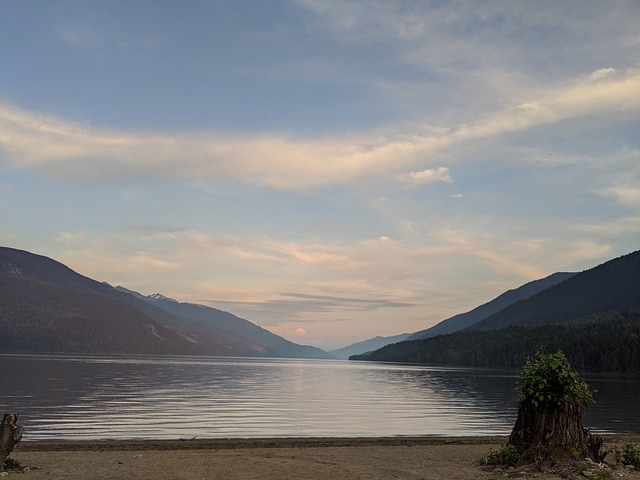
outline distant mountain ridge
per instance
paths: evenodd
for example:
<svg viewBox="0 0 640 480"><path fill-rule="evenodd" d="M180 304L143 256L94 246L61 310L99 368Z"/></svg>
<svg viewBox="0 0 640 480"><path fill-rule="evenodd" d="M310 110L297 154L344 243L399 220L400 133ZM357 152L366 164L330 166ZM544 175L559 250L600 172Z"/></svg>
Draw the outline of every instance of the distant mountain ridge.
<svg viewBox="0 0 640 480"><path fill-rule="evenodd" d="M295 344L239 317L210 307L180 303L158 293L147 297L122 287L115 288L77 273L54 259L21 250L0 246L0 330L3 334L0 338L0 352L125 353L191 355L216 355L321 358L334 358L321 349Z"/></svg>
<svg viewBox="0 0 640 480"><path fill-rule="evenodd" d="M399 335L384 337L378 336L349 345L339 349L329 351L329 353L333 355L337 358L346 360L353 355L361 354L373 351L383 347L387 345L403 341L409 338L412 335L409 333L399 334Z"/></svg>

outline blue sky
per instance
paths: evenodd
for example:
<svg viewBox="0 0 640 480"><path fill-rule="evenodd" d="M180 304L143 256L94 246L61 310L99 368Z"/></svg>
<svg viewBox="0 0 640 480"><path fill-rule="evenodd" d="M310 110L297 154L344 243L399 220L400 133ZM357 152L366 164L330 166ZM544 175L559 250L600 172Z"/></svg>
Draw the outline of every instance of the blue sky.
<svg viewBox="0 0 640 480"><path fill-rule="evenodd" d="M640 4L636 1L491 2L385 1L80 1L0 0L0 244L48 255L93 278L149 294L159 292L182 301L202 303L233 312L293 341L331 349L370 337L416 331L485 302L506 290L558 271L580 271L640 247Z"/></svg>

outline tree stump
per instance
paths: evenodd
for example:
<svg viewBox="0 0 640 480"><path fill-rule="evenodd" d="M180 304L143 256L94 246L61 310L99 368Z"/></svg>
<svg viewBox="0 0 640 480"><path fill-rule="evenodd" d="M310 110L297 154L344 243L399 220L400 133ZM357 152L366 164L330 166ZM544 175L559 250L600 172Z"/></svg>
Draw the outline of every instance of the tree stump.
<svg viewBox="0 0 640 480"><path fill-rule="evenodd" d="M561 351L548 355L543 350L539 350L534 357L528 358L519 376L520 401L518 407L518 417L509 438L508 444L516 448L522 463L533 463L539 466L548 461L555 463L559 461L589 458L598 463L604 459L606 452L602 451L603 439L593 435L582 425L582 415L589 404L593 402L591 390L571 367L567 359Z"/></svg>
<svg viewBox="0 0 640 480"><path fill-rule="evenodd" d="M18 415L14 413L6 413L0 425L0 472L4 471L5 462L8 456L10 455L14 448L21 441L23 430L23 426L18 424Z"/></svg>
<svg viewBox="0 0 640 480"><path fill-rule="evenodd" d="M559 460L564 460L587 457L598 463L602 461L605 455L601 450L603 443L602 438L592 435L587 428L583 428L582 417L584 406L576 402L565 403L561 406L534 406L529 402L521 401L519 406L517 419L509 438L508 444L513 445L520 454L521 461L541 465L546 459Z"/></svg>

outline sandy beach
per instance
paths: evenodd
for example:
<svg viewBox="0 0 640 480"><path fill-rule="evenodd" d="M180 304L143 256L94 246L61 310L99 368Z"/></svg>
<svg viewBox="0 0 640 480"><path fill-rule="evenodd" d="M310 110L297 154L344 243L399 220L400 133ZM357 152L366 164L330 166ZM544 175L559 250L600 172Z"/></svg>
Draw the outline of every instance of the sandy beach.
<svg viewBox="0 0 640 480"><path fill-rule="evenodd" d="M9 478L29 480L52 479L86 480L117 479L171 480L215 479L296 480L409 479L413 480L460 479L534 478L547 480L564 478L559 475L520 470L498 470L479 465L479 460L507 439L502 437L444 438L406 438L302 439L265 439L158 441L130 442L114 441L54 443L24 442L16 447L10 457L31 468L27 473L11 473ZM621 468L612 471L612 478L640 479L640 472ZM629 440L638 441L638 437L611 437L606 439L608 445Z"/></svg>

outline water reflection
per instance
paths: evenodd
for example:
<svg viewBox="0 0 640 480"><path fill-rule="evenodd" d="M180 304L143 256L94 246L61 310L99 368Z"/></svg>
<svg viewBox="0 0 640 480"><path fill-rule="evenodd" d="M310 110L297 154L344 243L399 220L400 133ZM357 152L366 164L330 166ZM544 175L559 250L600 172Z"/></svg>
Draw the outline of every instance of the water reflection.
<svg viewBox="0 0 640 480"><path fill-rule="evenodd" d="M127 438L198 438L312 436L466 435L508 434L515 419L515 372L473 369L334 361L219 358L134 357L0 356L0 367L11 390L0 393L0 407L20 412L26 428L25 440L60 438L72 439ZM611 392L603 405L602 398L592 412L595 429L640 431L638 407L628 399L639 391L637 378L608 376L594 379L594 383L606 382L600 393Z"/></svg>

